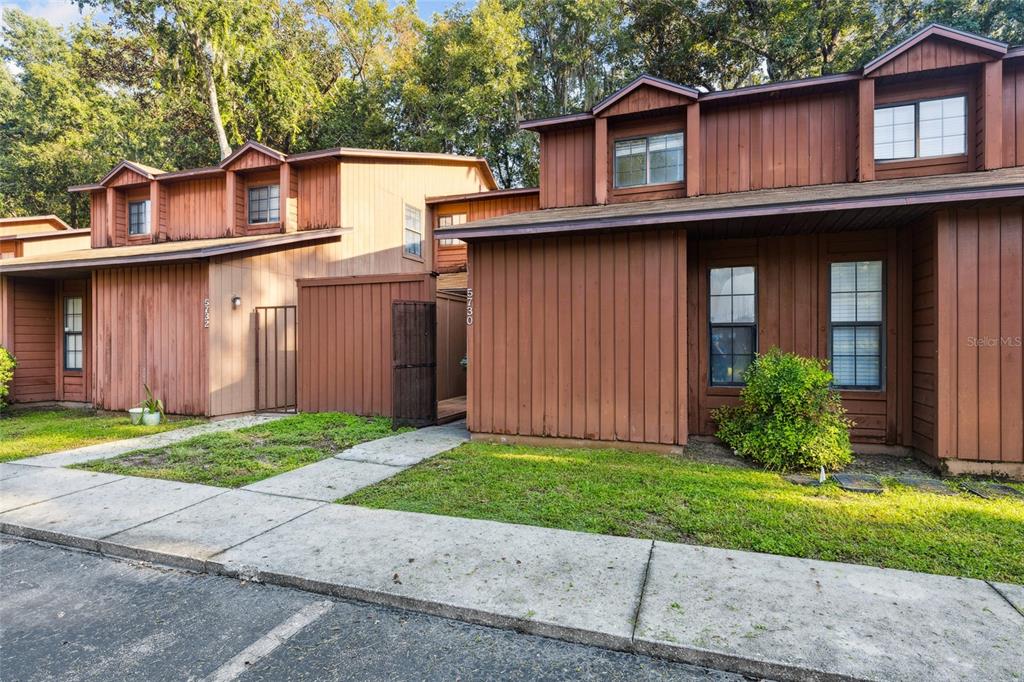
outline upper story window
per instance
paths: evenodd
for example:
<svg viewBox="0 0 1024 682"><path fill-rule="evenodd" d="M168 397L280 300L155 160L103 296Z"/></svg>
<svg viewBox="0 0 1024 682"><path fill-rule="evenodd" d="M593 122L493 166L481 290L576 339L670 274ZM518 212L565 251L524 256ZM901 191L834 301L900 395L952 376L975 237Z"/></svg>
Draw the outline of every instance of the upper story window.
<svg viewBox="0 0 1024 682"><path fill-rule="evenodd" d="M655 184L682 182L684 174L684 135L681 132L615 141L614 152L614 187L623 188Z"/></svg>
<svg viewBox="0 0 1024 682"><path fill-rule="evenodd" d="M966 154L966 96L957 96L946 98L920 101L914 103L876 108L874 114L874 140L876 160L887 160L921 158Z"/></svg>
<svg viewBox="0 0 1024 682"><path fill-rule="evenodd" d="M150 233L150 200L146 200L129 202L128 207L128 235L145 235Z"/></svg>
<svg viewBox="0 0 1024 682"><path fill-rule="evenodd" d="M829 348L834 384L840 388L881 389L883 305L882 261L832 262L830 278L830 313L831 331Z"/></svg>
<svg viewBox="0 0 1024 682"><path fill-rule="evenodd" d="M712 386L742 385L744 372L752 361L757 348L756 295L755 270L753 266L712 268L710 272L710 297L709 312L710 334L710 378Z"/></svg>
<svg viewBox="0 0 1024 682"><path fill-rule="evenodd" d="M466 214L454 214L450 215L442 215L438 217L438 228L444 228L464 224L467 218ZM465 244L464 240L453 238L443 238L439 240L440 246L460 246Z"/></svg>
<svg viewBox="0 0 1024 682"><path fill-rule="evenodd" d="M279 198L279 185L267 185L248 188L248 224L274 223L280 221Z"/></svg>
<svg viewBox="0 0 1024 682"><path fill-rule="evenodd" d="M423 234L422 213L420 209L406 204L404 207L404 243L403 250L405 255L422 258L422 248Z"/></svg>

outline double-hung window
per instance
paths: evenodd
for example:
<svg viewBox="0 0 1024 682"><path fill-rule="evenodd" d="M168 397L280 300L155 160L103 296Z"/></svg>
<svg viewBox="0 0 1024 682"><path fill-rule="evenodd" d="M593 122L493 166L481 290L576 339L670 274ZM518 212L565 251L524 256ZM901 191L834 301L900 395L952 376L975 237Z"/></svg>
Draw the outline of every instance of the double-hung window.
<svg viewBox="0 0 1024 682"><path fill-rule="evenodd" d="M279 198L279 185L267 185L248 188L248 224L274 223L280 221Z"/></svg>
<svg viewBox="0 0 1024 682"><path fill-rule="evenodd" d="M876 108L874 114L874 158L879 161L920 158L965 154L967 149L966 130L967 120L965 96L950 97Z"/></svg>
<svg viewBox="0 0 1024 682"><path fill-rule="evenodd" d="M83 366L83 298L77 297L65 297L63 310L64 324L64 370L81 370Z"/></svg>
<svg viewBox="0 0 1024 682"><path fill-rule="evenodd" d="M422 213L420 209L406 204L404 207L404 254L410 256L417 258L422 258L422 248L423 234Z"/></svg>
<svg viewBox="0 0 1024 682"><path fill-rule="evenodd" d="M466 214L453 214L451 215L442 215L438 217L438 228L447 228L466 223ZM438 241L441 246L460 246L466 244L463 240L455 238L443 238Z"/></svg>
<svg viewBox="0 0 1024 682"><path fill-rule="evenodd" d="M714 386L742 385L744 372L752 361L757 349L756 296L755 267L751 266L712 268L710 272L710 292L709 311L710 333L710 383Z"/></svg>
<svg viewBox="0 0 1024 682"><path fill-rule="evenodd" d="M142 235L150 234L150 201L146 200L128 202L128 232L130 236Z"/></svg>
<svg viewBox="0 0 1024 682"><path fill-rule="evenodd" d="M882 385L883 270L882 261L832 262L830 278L830 318L831 322L830 349L831 368L836 386L842 388L867 389L880 389Z"/></svg>
<svg viewBox="0 0 1024 682"><path fill-rule="evenodd" d="M682 182L684 175L684 134L680 132L615 141L614 149L614 187L624 188L663 183Z"/></svg>

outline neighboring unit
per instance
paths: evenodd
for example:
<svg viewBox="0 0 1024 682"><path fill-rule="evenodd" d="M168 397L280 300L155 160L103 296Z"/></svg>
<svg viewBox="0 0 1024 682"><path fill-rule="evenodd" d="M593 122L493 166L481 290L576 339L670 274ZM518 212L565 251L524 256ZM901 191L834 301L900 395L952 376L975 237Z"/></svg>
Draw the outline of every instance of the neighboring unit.
<svg viewBox="0 0 1024 682"><path fill-rule="evenodd" d="M26 256L35 256L90 248L90 229L75 230L55 215L24 217L0 218L0 259L16 258Z"/></svg>
<svg viewBox="0 0 1024 682"><path fill-rule="evenodd" d="M954 472L997 472L1024 477L1024 252L1024 49L932 24L856 72L708 93L650 77L641 77L586 112L521 124L541 135L539 209L439 227L437 238L468 241L473 318L469 331L469 429L483 437L548 438L669 448L715 433L712 410L738 400L744 370L757 352L773 347L829 359L860 450L911 451Z"/></svg>
<svg viewBox="0 0 1024 682"><path fill-rule="evenodd" d="M310 405L319 386L310 383L299 390L297 350L304 343L299 330L325 330L327 322L366 336L366 344L352 354L330 358L335 375L317 365L313 378L332 389L331 400L318 401L321 410L359 405L366 413L391 414L391 316L382 314L379 281L418 281L417 290L399 292L415 300L434 302L433 241L425 196L493 190L495 184L485 160L469 157L342 148L288 155L250 141L214 167L168 172L125 160L98 183L70 188L91 196L91 250L15 258L0 263L0 344L11 348L18 361L11 398L17 401L76 401L115 411L133 406L143 397L143 383L150 385L172 414L218 415ZM304 299L298 294L316 283L312 278L329 278L357 294L327 311L319 298ZM341 370L349 371L352 394L336 390ZM463 372L460 366L441 363L437 372Z"/></svg>

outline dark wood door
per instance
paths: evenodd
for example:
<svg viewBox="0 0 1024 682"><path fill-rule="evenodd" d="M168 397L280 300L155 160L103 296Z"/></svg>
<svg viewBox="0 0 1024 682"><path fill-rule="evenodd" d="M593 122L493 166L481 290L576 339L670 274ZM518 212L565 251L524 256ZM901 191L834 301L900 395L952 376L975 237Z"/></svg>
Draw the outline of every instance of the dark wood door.
<svg viewBox="0 0 1024 682"><path fill-rule="evenodd" d="M393 369L392 391L393 395L393 426L424 426L436 423L436 307L434 303L421 301L395 301L392 305Z"/></svg>
<svg viewBox="0 0 1024 682"><path fill-rule="evenodd" d="M293 305L279 306L260 306L255 308L256 356L256 410L289 410L296 408L297 380L296 353L297 349L297 308Z"/></svg>

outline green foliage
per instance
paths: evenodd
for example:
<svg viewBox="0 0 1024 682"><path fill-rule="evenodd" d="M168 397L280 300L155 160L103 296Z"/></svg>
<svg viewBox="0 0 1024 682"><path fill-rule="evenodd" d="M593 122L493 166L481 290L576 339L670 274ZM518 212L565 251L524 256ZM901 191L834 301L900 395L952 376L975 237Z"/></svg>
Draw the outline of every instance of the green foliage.
<svg viewBox="0 0 1024 682"><path fill-rule="evenodd" d="M139 403L138 407L140 407L147 412L160 414L162 420L165 416L164 405L161 399L156 398L147 384L144 384L144 389L147 397Z"/></svg>
<svg viewBox="0 0 1024 682"><path fill-rule="evenodd" d="M9 388L12 381L17 363L13 355L4 347L0 345L0 412L6 405L6 398L9 394Z"/></svg>
<svg viewBox="0 0 1024 682"><path fill-rule="evenodd" d="M390 418L366 418L344 413L316 413L298 415L237 430L206 434L163 447L129 453L116 458L89 462L78 467L89 470L230 487L240 487L326 458L353 445L393 434Z"/></svg>
<svg viewBox="0 0 1024 682"><path fill-rule="evenodd" d="M774 348L757 357L744 374L746 384L742 390L740 405L719 408L712 414L719 426L717 435L741 455L749 457L770 469L785 471L823 467L837 470L853 460L848 429L852 424L846 417L837 391L831 388L832 376L824 360L803 357Z"/></svg>

